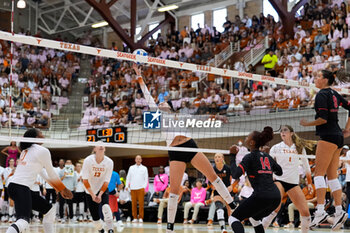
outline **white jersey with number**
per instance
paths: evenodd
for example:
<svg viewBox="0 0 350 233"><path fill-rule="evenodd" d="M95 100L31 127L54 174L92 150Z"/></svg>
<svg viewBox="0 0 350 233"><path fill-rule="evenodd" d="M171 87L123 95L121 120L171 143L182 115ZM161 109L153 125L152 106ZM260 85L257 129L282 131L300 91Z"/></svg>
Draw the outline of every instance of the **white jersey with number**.
<svg viewBox="0 0 350 233"><path fill-rule="evenodd" d="M63 184L54 170L51 159L51 155L48 149L42 146L34 144L27 149L22 151L20 158L17 162L17 166L16 170L14 174L10 179L10 183L13 183L29 187L31 189L36 181L39 174L46 180L55 188L59 191L63 190L64 186ZM45 168L47 175L43 173L43 168Z"/></svg>
<svg viewBox="0 0 350 233"><path fill-rule="evenodd" d="M290 147L287 145L282 141L282 142L273 146L270 151L270 156L274 157L277 162L282 168L283 172L283 176L275 176L276 180L277 180L292 184L299 184L299 166L302 165L305 170L306 173L311 173L309 165L308 160L307 158L300 158L296 157L298 153L295 144L294 144ZM303 147L302 155L306 155L306 151ZM290 154L294 154L295 156L291 156Z"/></svg>
<svg viewBox="0 0 350 233"><path fill-rule="evenodd" d="M83 192L85 191L82 178L82 172L78 173L79 172L75 171L76 173L76 187L75 192L79 192L77 193Z"/></svg>
<svg viewBox="0 0 350 233"><path fill-rule="evenodd" d="M106 156L104 156L103 162L97 163L95 158L95 154L92 154L87 157L84 161L82 169L82 177L84 180L87 179L90 185L93 192L93 193L97 194L98 192L102 187L105 182L109 183L111 178L114 164L112 160Z"/></svg>

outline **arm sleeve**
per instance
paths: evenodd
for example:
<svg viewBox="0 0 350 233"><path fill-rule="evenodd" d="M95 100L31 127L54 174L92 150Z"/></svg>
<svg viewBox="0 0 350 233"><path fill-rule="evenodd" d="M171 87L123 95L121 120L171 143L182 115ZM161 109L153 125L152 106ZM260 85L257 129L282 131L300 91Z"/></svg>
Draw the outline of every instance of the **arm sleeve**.
<svg viewBox="0 0 350 233"><path fill-rule="evenodd" d="M327 102L327 97L324 95L320 93L319 92L316 96L315 101L315 109L317 113L317 115L321 118L325 120L328 120L328 112L329 108Z"/></svg>
<svg viewBox="0 0 350 233"><path fill-rule="evenodd" d="M42 162L43 166L46 170L48 176L48 180L47 180L50 185L58 191L61 191L65 189L66 188L54 170L53 166L52 165L50 152L48 150L46 151L45 152L43 157L42 155Z"/></svg>
<svg viewBox="0 0 350 233"><path fill-rule="evenodd" d="M142 76L139 76L138 78L138 82L139 84L145 99L149 106L151 111L154 111L158 109L158 107L155 102L148 89L146 85L143 80Z"/></svg>
<svg viewBox="0 0 350 233"><path fill-rule="evenodd" d="M107 182L107 186L108 185L111 179L114 165L114 163L111 159L110 161L111 161L110 167L109 165L105 178L104 182Z"/></svg>

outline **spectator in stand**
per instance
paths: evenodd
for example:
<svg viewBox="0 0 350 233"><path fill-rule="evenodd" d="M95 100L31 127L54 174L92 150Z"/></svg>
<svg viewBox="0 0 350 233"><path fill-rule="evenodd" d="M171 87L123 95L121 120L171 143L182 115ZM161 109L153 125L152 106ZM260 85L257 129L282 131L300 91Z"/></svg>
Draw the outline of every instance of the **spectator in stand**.
<svg viewBox="0 0 350 233"><path fill-rule="evenodd" d="M184 224L191 223L189 224L193 224L197 219L197 217L199 210L200 207L205 205L206 193L206 189L202 187L202 184L201 179L197 179L195 183L196 187L192 189L191 194L191 201L186 203L185 205L184 214ZM194 208L194 212L191 220L189 221L187 220L188 218L189 211L192 207Z"/></svg>
<svg viewBox="0 0 350 233"><path fill-rule="evenodd" d="M294 70L293 67L291 63L289 63L288 66L287 70L284 73L284 78L288 80L297 80L298 76L298 72L295 68Z"/></svg>
<svg viewBox="0 0 350 233"><path fill-rule="evenodd" d="M118 207L124 212L124 216L127 218L126 221L126 222L130 222L131 220L132 215L132 211L130 191L128 191L125 187L124 183L123 181L120 187L119 192ZM122 210L126 210L125 212Z"/></svg>
<svg viewBox="0 0 350 233"><path fill-rule="evenodd" d="M323 46L327 41L327 37L323 34L322 29L318 29L318 33L315 38L314 40L315 46L315 50L320 54L322 54L323 50Z"/></svg>
<svg viewBox="0 0 350 233"><path fill-rule="evenodd" d="M73 165L71 160L66 160L64 169L61 169L58 174L62 182L70 191L74 192L75 190L77 178L76 172L75 174L74 169L74 165ZM64 207L66 202L69 210L68 214L69 220L72 221L74 216L73 213L73 200L71 199L64 199L61 195L59 192L59 210L60 222L65 223L64 212Z"/></svg>
<svg viewBox="0 0 350 233"><path fill-rule="evenodd" d="M266 72L270 73L271 76L276 77L276 75L275 66L278 61L278 59L276 55L275 56L274 51L270 50L268 52L263 58L261 62L264 65L265 69Z"/></svg>
<svg viewBox="0 0 350 233"><path fill-rule="evenodd" d="M155 177L154 180L154 192L160 192L162 197L163 193L167 187L168 185L168 176L169 175L165 174L164 167L160 165L158 173Z"/></svg>
<svg viewBox="0 0 350 233"><path fill-rule="evenodd" d="M144 213L144 200L145 190L148 183L148 172L146 167L141 164L142 162L142 158L139 154L135 158L136 165L131 165L127 174L126 183L126 190L130 190L131 194L132 206L133 223L143 223ZM139 205L139 214L137 214L137 202Z"/></svg>

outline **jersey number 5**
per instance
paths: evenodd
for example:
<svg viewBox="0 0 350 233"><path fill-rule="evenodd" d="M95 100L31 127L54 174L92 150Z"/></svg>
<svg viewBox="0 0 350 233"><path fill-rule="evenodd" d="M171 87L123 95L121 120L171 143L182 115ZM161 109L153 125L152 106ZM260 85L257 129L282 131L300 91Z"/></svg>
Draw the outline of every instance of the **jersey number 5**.
<svg viewBox="0 0 350 233"><path fill-rule="evenodd" d="M260 159L261 165L263 170L266 170L267 167L267 170L271 170L270 162L269 161L268 157L262 158L264 157L260 157Z"/></svg>
<svg viewBox="0 0 350 233"><path fill-rule="evenodd" d="M95 172L94 177L100 177L101 173L99 172Z"/></svg>

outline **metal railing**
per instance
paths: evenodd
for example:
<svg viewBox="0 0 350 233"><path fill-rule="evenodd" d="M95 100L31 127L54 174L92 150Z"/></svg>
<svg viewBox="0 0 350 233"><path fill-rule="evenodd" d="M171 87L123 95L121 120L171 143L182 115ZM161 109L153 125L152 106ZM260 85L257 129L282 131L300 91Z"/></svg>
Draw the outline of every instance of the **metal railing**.
<svg viewBox="0 0 350 233"><path fill-rule="evenodd" d="M247 66L251 64L254 66L255 65L261 60L263 55L264 55L267 48L269 47L268 42L268 38L266 35L265 39L263 39L257 43L254 47L249 50L249 52L244 55L244 61Z"/></svg>
<svg viewBox="0 0 350 233"><path fill-rule="evenodd" d="M229 45L218 54L213 57L215 58L213 58L206 63L209 65L213 64L215 67L219 67L220 66L229 58L236 52L239 52L240 50L240 48L239 43L235 43L231 42Z"/></svg>

